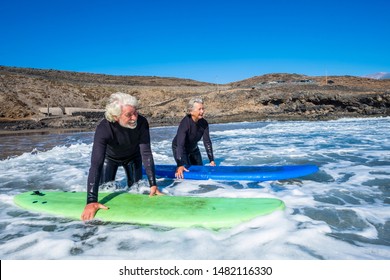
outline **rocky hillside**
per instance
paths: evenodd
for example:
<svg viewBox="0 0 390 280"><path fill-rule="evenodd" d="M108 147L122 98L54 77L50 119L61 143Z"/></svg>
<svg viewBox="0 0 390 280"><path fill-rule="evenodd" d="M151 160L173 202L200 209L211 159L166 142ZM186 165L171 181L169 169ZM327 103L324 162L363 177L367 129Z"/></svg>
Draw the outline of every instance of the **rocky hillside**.
<svg viewBox="0 0 390 280"><path fill-rule="evenodd" d="M59 116L48 116L40 112L40 108L62 108L71 107L89 109L103 109L109 94L120 91L134 95L140 100L141 106L140 112L147 117L152 125L176 125L183 116L186 103L191 96L202 96L205 100L207 119L211 122L252 121L269 119L286 120L303 120L332 119L345 117L390 116L390 81L348 76L316 77L294 74L270 74L222 85L206 83L187 79L135 76L116 76L62 71L7 67L0 66L0 130L11 130L41 128L88 128L92 129L102 114L89 114L85 113Z"/></svg>

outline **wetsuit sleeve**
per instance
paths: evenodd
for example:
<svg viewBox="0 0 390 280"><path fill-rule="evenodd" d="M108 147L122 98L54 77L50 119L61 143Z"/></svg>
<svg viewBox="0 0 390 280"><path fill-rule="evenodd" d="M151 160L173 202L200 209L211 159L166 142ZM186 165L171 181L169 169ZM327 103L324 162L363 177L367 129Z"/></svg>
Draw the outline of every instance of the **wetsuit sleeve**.
<svg viewBox="0 0 390 280"><path fill-rule="evenodd" d="M103 136L105 131L102 131L102 127L98 127L95 133L93 146L92 151L91 159L91 163L88 176L87 189L87 203L98 202L98 194L100 179L105 157L107 142Z"/></svg>
<svg viewBox="0 0 390 280"><path fill-rule="evenodd" d="M142 158L142 160L148 180L150 186L154 186L157 185L156 181L155 170L155 166L150 144L140 144L140 150Z"/></svg>
<svg viewBox="0 0 390 280"><path fill-rule="evenodd" d="M156 181L154 160L151 148L150 139L149 124L148 126L147 120L143 125L141 130L140 141L140 151L142 159L142 161L148 180L150 186L154 186L157 185Z"/></svg>
<svg viewBox="0 0 390 280"><path fill-rule="evenodd" d="M209 126L207 126L205 130L204 129L203 140L204 146L208 157L210 162L215 160L214 159L212 144L211 139L209 133Z"/></svg>
<svg viewBox="0 0 390 280"><path fill-rule="evenodd" d="M187 135L188 130L190 129L185 117L179 125L177 132L176 139L177 139L176 143L177 145L175 159L176 157L177 166L183 166L190 165L190 163L186 161L188 157L186 156L185 143Z"/></svg>

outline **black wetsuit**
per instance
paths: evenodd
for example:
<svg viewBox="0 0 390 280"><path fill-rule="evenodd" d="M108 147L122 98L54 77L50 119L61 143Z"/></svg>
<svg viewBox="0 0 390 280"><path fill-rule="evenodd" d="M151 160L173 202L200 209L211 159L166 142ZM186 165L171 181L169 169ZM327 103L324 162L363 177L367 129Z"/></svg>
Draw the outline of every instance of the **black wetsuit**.
<svg viewBox="0 0 390 280"><path fill-rule="evenodd" d="M211 140L209 134L209 126L207 121L203 118L198 120L198 122L194 122L191 117L191 115L186 115L180 123L178 128L177 133L172 142L172 149L175 160L178 166L203 165L201 154L199 150L198 143L202 137L206 152L210 162L214 160L212 145Z"/></svg>
<svg viewBox="0 0 390 280"><path fill-rule="evenodd" d="M137 122L137 127L133 129L123 127L117 122L112 123L104 119L98 124L95 133L91 159L91 165L89 171L87 187L87 203L97 202L99 185L106 182L114 181L118 167L122 165L125 170L129 186L138 181L142 178L142 165L143 163L150 186L156 185L155 168L150 142L149 125L147 121L143 116L139 115Z"/></svg>

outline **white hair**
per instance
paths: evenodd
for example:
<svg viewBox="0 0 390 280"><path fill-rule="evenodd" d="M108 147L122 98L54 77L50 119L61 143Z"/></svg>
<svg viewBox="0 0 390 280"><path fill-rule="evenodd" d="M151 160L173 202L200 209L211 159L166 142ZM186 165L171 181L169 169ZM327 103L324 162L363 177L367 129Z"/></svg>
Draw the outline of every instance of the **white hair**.
<svg viewBox="0 0 390 280"><path fill-rule="evenodd" d="M190 99L187 105L187 113L190 114L194 107L194 104L197 103L203 104L203 99L200 97L194 97Z"/></svg>
<svg viewBox="0 0 390 280"><path fill-rule="evenodd" d="M137 110L138 104L138 100L134 97L128 94L120 92L117 92L112 94L109 98L108 104L106 105L105 114L106 119L111 122L115 122L115 118L113 117L118 117L121 115L123 106L132 106L136 108Z"/></svg>

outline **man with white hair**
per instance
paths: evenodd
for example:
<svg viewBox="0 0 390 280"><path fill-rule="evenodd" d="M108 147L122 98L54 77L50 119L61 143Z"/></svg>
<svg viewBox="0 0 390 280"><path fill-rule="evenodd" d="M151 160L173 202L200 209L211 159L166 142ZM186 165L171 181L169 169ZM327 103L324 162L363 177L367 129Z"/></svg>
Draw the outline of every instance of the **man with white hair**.
<svg viewBox="0 0 390 280"><path fill-rule="evenodd" d="M111 95L105 113L105 118L97 126L95 133L87 186L87 204L81 216L81 220L92 220L99 209L108 209L106 206L98 202L98 193L99 185L114 180L119 166L124 168L127 178L127 183L129 187L138 181L142 179L142 165L143 163L150 186L150 196L163 194L158 189L156 183L154 159L151 151L149 125L147 119L137 113L138 102L136 98L130 95L119 92Z"/></svg>

